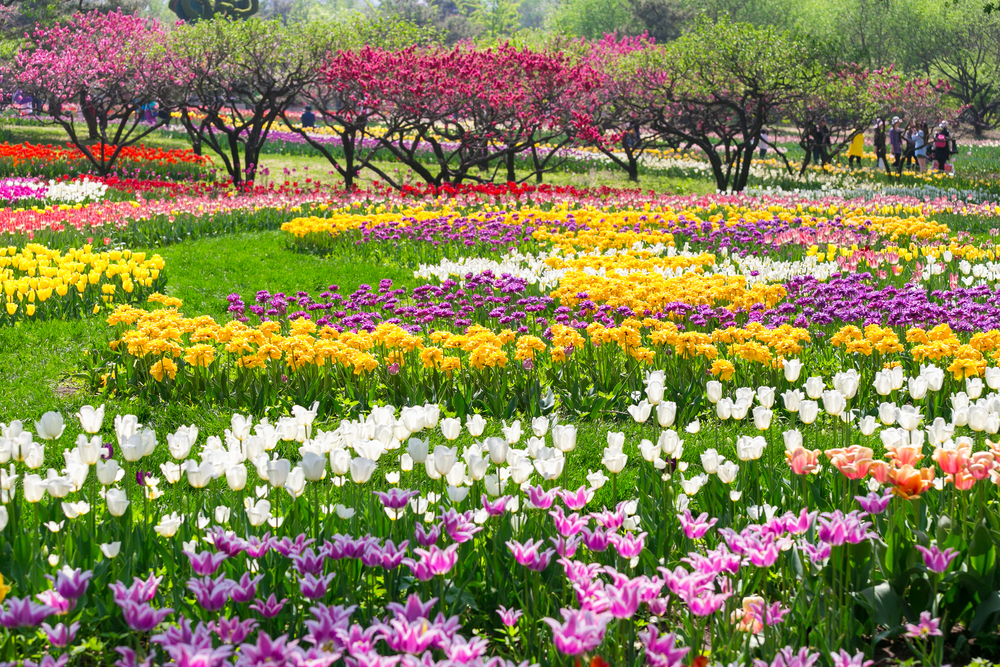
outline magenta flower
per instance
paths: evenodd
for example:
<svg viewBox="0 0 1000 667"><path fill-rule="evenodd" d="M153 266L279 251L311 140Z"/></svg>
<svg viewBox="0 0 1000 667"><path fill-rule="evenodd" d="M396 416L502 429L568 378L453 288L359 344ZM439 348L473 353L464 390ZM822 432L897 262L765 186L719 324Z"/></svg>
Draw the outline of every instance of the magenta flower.
<svg viewBox="0 0 1000 667"><path fill-rule="evenodd" d="M26 658L23 663L24 667L66 667L70 656L68 653L64 654L57 659L53 658L47 653L43 655L41 662L37 663ZM13 666L15 663L11 663Z"/></svg>
<svg viewBox="0 0 1000 667"><path fill-rule="evenodd" d="M557 650L566 655L579 655L596 649L603 640L609 618L609 616L585 610L564 609L559 610L563 618L563 624L551 618L541 619L553 629L553 640Z"/></svg>
<svg viewBox="0 0 1000 667"><path fill-rule="evenodd" d="M927 610L920 613L918 624L905 624L907 631L905 636L911 638L923 638L927 637L944 636L939 627L940 625L940 620L935 618L931 619L931 614Z"/></svg>
<svg viewBox="0 0 1000 667"><path fill-rule="evenodd" d="M209 630L215 633L224 644L242 644L250 634L257 628L258 624L256 620L252 619L242 620L238 617L230 619L222 617L215 621L209 622L207 626Z"/></svg>
<svg viewBox="0 0 1000 667"><path fill-rule="evenodd" d="M874 664L874 660L866 660L863 652L859 651L853 656L849 654L841 648L838 653L831 652L830 655L832 661L833 667L870 667Z"/></svg>
<svg viewBox="0 0 1000 667"><path fill-rule="evenodd" d="M543 552L539 551L544 545L543 540L535 541L531 539L522 544L512 540L507 541L506 545L514 555L515 559L519 564L535 571L543 571L549 564L552 557L555 553L555 549L549 549Z"/></svg>
<svg viewBox="0 0 1000 667"><path fill-rule="evenodd" d="M959 554L959 552L951 548L941 551L935 544L929 548L918 545L915 548L920 551L923 556L924 563L927 568L933 572L938 573L942 573L946 571L952 562Z"/></svg>
<svg viewBox="0 0 1000 667"><path fill-rule="evenodd" d="M385 642L392 651L416 655L420 655L437 644L442 639L441 630L434 625L428 623L426 619L419 619L409 622L397 618L390 621L384 635Z"/></svg>
<svg viewBox="0 0 1000 667"><path fill-rule="evenodd" d="M28 597L21 599L12 597L7 599L6 609L0 607L0 625L9 629L14 629L20 627L36 627L49 616L57 612L49 605L33 603Z"/></svg>
<svg viewBox="0 0 1000 667"><path fill-rule="evenodd" d="M646 649L646 661L652 667L679 667L683 664L683 660L691 648L677 646L676 636L672 633L661 636L655 626L649 625L645 631L638 633L638 637Z"/></svg>
<svg viewBox="0 0 1000 667"><path fill-rule="evenodd" d="M156 659L156 651L150 651L146 656L145 660L139 662L133 649L120 646L115 648L115 651L123 657L114 663L115 667L150 667Z"/></svg>
<svg viewBox="0 0 1000 667"><path fill-rule="evenodd" d="M594 552L603 552L609 547L609 534L600 528L595 528L593 531L588 528L584 528L582 532L583 538L583 544L590 550Z"/></svg>
<svg viewBox="0 0 1000 667"><path fill-rule="evenodd" d="M370 545L362 555L361 560L364 565L368 567L381 567L384 569L394 569L400 566L403 560L406 555L409 544L408 540L404 541L397 547L392 540L387 540L384 546Z"/></svg>
<svg viewBox="0 0 1000 667"><path fill-rule="evenodd" d="M448 644L445 648L445 655L452 664L461 665L473 665L482 663L481 658L485 655L489 645L487 641L481 637L473 637L470 641L462 637L457 637Z"/></svg>
<svg viewBox="0 0 1000 667"><path fill-rule="evenodd" d="M430 598L427 602L423 602L417 594L411 594L407 599L405 606L399 603L391 602L385 608L392 613L398 619L410 622L423 618L425 619L430 618L430 613L438 598Z"/></svg>
<svg viewBox="0 0 1000 667"><path fill-rule="evenodd" d="M582 536L577 535L569 538L561 537L550 537L549 539L553 544L558 555L564 558L572 558L576 553L578 547L582 540Z"/></svg>
<svg viewBox="0 0 1000 667"><path fill-rule="evenodd" d="M113 582L109 587L113 590L115 602L120 605L126 601L131 601L140 603L152 601L155 596L158 588L158 584L162 581L162 577L156 577L152 575L146 580L142 580L135 576L132 586L127 588L120 582Z"/></svg>
<svg viewBox="0 0 1000 667"><path fill-rule="evenodd" d="M385 508L395 510L404 509L412 498L419 496L419 491L413 490L404 490L396 488L392 488L387 492L373 492L380 500Z"/></svg>
<svg viewBox="0 0 1000 667"><path fill-rule="evenodd" d="M767 568L773 565L776 561L780 553L776 542L774 538L771 534L767 534L767 540L761 541L754 537L746 537L744 544L744 549L747 557L754 566L761 568Z"/></svg>
<svg viewBox="0 0 1000 667"><path fill-rule="evenodd" d="M292 556L293 565L296 571L300 574L309 574L318 575L322 573L324 567L325 561L324 557L320 554L315 553L312 548L306 548L299 553Z"/></svg>
<svg viewBox="0 0 1000 667"><path fill-rule="evenodd" d="M578 511L583 509L589 502L591 495L586 486L581 486L575 491L569 491L564 489L559 491L559 496L568 509L572 511Z"/></svg>
<svg viewBox="0 0 1000 667"><path fill-rule="evenodd" d="M317 647L339 645L343 634L347 629L350 622L350 617L357 606L325 605L317 604L309 609L314 618L305 622L305 626L310 630L304 639ZM371 650L371 646L365 650ZM374 627L378 627L378 623Z"/></svg>
<svg viewBox="0 0 1000 667"><path fill-rule="evenodd" d="M554 510L548 512L553 518L556 529L563 537L571 537L579 533L586 527L589 522L589 517L585 517L581 518L579 514L575 513L568 516L564 514L562 508L557 506Z"/></svg>
<svg viewBox="0 0 1000 667"><path fill-rule="evenodd" d="M862 520L865 515L857 511L853 511L845 515L840 510L830 513L824 513L819 516L817 532L818 539L833 546L840 546L846 543L857 544L871 536L868 529L872 524Z"/></svg>
<svg viewBox="0 0 1000 667"><path fill-rule="evenodd" d="M58 572L54 582L54 588L62 597L68 600L76 600L82 597L86 592L89 580L93 577L93 571L82 572L79 568L71 572L62 571ZM46 577L51 581L54 579L50 576Z"/></svg>
<svg viewBox="0 0 1000 667"><path fill-rule="evenodd" d="M290 558L294 555L300 554L301 552L312 544L316 542L315 538L307 538L304 533L297 536L294 541L287 537L273 543L272 548L286 558Z"/></svg>
<svg viewBox="0 0 1000 667"><path fill-rule="evenodd" d="M315 600L322 598L326 595L329 585L334 579L336 575L333 572L325 576L315 577L311 574L307 573L299 580L300 590L301 594L308 599Z"/></svg>
<svg viewBox="0 0 1000 667"><path fill-rule="evenodd" d="M428 551L418 548L413 551L421 558L418 562L410 558L402 558L402 563L410 568L416 578L421 581L427 581L436 576L446 574L452 570L457 562L457 552L460 545L456 543L443 550L433 544Z"/></svg>
<svg viewBox="0 0 1000 667"><path fill-rule="evenodd" d="M509 609L499 604L497 612L504 626L508 627L512 627L516 626L519 620L523 615L523 610Z"/></svg>
<svg viewBox="0 0 1000 667"><path fill-rule="evenodd" d="M866 512L873 515L878 515L884 513L894 495L890 490L881 495L874 491L865 496L854 496L855 499Z"/></svg>
<svg viewBox="0 0 1000 667"><path fill-rule="evenodd" d="M805 534L810 528L818 512L808 513L807 508L803 508L798 515L788 512L780 518L781 529L781 533L786 532L795 535ZM779 521L775 519L775 525Z"/></svg>
<svg viewBox="0 0 1000 667"><path fill-rule="evenodd" d="M645 583L639 578L624 582L620 585L609 585L605 589L609 604L608 612L615 618L631 618L637 611L641 602L641 594Z"/></svg>
<svg viewBox="0 0 1000 667"><path fill-rule="evenodd" d="M230 592L231 599L237 603L243 604L248 603L255 599L257 594L257 586L262 579L264 575L257 575L251 579L249 573L244 573L239 582L234 584Z"/></svg>
<svg viewBox="0 0 1000 667"><path fill-rule="evenodd" d="M718 519L714 518L708 521L708 514L704 512L696 519L692 516L690 510L686 510L683 514L677 515L686 536L690 539L700 539L717 523Z"/></svg>
<svg viewBox="0 0 1000 667"><path fill-rule="evenodd" d="M264 603L260 599L250 605L250 609L256 611L262 616L269 619L277 616L288 601L287 598L278 602L273 592Z"/></svg>
<svg viewBox="0 0 1000 667"><path fill-rule="evenodd" d="M234 557L245 551L249 547L249 543L236 535L232 532L217 528L211 534L212 542L216 548L230 557Z"/></svg>
<svg viewBox="0 0 1000 667"><path fill-rule="evenodd" d="M599 526L609 533L613 533L623 526L626 517L625 512L625 503L620 503L614 512L605 509L601 512L597 513L591 513L592 519L593 517Z"/></svg>
<svg viewBox="0 0 1000 667"><path fill-rule="evenodd" d="M186 550L183 552L189 559L194 573L200 576L209 576L214 574L218 568L229 556L225 553L214 553L207 551L198 553Z"/></svg>
<svg viewBox="0 0 1000 667"><path fill-rule="evenodd" d="M486 494L482 494L481 499L482 506L489 516L493 517L502 516L506 510L506 503L510 500L510 496L501 496L491 503Z"/></svg>
<svg viewBox="0 0 1000 667"><path fill-rule="evenodd" d="M473 522L474 512L459 513L453 507L441 516L442 525L453 541L459 543L464 543L472 540L475 534L483 530L483 526L478 526Z"/></svg>
<svg viewBox="0 0 1000 667"><path fill-rule="evenodd" d="M811 653L807 647L800 648L797 653L790 647L786 647L779 650L778 654L774 658L771 663L756 658L753 663L753 667L812 667L819 659L820 653Z"/></svg>
<svg viewBox="0 0 1000 667"><path fill-rule="evenodd" d="M240 665L253 666L274 664L279 665L289 664L289 660L296 651L295 643L289 643L286 634L274 639L261 630L258 634L256 644L243 643L240 647Z"/></svg>
<svg viewBox="0 0 1000 667"><path fill-rule="evenodd" d="M81 623L75 622L68 627L62 623L57 624L54 628L46 623L42 623L41 625L51 645L58 648L63 648L71 644L75 639Z"/></svg>
<svg viewBox="0 0 1000 667"><path fill-rule="evenodd" d="M54 610L53 613L59 615L65 615L75 607L76 599L66 599L54 589L51 589L35 595L41 603L50 607Z"/></svg>
<svg viewBox="0 0 1000 667"><path fill-rule="evenodd" d="M648 533L643 532L637 535L630 533L626 533L622 535L614 534L610 535L609 540L615 547L621 557L629 559L638 557L641 553L644 547L644 540Z"/></svg>
<svg viewBox="0 0 1000 667"><path fill-rule="evenodd" d="M439 540L442 533L441 525L437 524L431 525L429 529L425 529L423 524L417 523L415 527L415 540L422 546L427 547L435 544Z"/></svg>
<svg viewBox="0 0 1000 667"><path fill-rule="evenodd" d="M558 488L546 491L540 486L530 486L526 488L529 501L534 508L542 510L547 510L552 506L559 490Z"/></svg>
<svg viewBox="0 0 1000 667"><path fill-rule="evenodd" d="M273 543L270 532L267 532L262 539L255 536L248 536L245 541L246 545L244 549L245 553L251 558L258 559L264 556L272 549Z"/></svg>
<svg viewBox="0 0 1000 667"><path fill-rule="evenodd" d="M230 598L230 592L237 583L226 578L224 573L214 580L207 576L201 579L193 578L189 579L186 586L194 595L199 605L207 611L213 612L218 611L224 607Z"/></svg>
<svg viewBox="0 0 1000 667"><path fill-rule="evenodd" d="M138 603L130 600L118 604L122 609L126 622L133 631L138 632L148 632L152 630L164 620L168 616L174 612L172 608L155 609L147 603Z"/></svg>

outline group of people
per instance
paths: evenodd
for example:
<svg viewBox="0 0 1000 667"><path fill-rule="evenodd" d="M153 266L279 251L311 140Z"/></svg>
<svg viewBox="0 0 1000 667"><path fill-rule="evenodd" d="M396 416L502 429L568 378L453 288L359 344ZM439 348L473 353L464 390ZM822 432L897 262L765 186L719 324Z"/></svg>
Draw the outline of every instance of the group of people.
<svg viewBox="0 0 1000 667"><path fill-rule="evenodd" d="M886 123L880 119L875 122L873 142L877 168L885 168L887 174L891 174L895 168L897 175L901 174L904 166L914 166L918 172L928 169L928 163L940 171L950 171L949 159L958 151L950 133L947 121L942 121L938 126L931 130L926 122L920 123L912 122L904 128L902 120L898 116L893 118L886 132ZM848 166L861 166L861 160L864 150L864 134L859 132L853 138L848 150ZM892 162L888 161L891 150Z"/></svg>

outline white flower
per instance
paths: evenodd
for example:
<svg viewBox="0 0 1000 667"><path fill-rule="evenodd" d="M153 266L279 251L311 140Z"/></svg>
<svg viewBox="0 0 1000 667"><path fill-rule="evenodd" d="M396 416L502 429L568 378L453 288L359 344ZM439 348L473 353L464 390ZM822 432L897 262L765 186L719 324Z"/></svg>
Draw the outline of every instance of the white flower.
<svg viewBox="0 0 1000 667"><path fill-rule="evenodd" d="M173 537L177 532L180 526L184 522L184 518L175 512L164 516L154 528L155 532L163 537Z"/></svg>
<svg viewBox="0 0 1000 667"><path fill-rule="evenodd" d="M83 431L89 434L97 434L101 429L105 413L105 407L103 404L97 409L89 405L84 405L76 415L81 424Z"/></svg>
<svg viewBox="0 0 1000 667"><path fill-rule="evenodd" d="M682 479L681 484L683 492L688 496L692 496L696 494L708 480L708 476L701 474L688 479Z"/></svg>
<svg viewBox="0 0 1000 667"><path fill-rule="evenodd" d="M645 399L637 405L632 405L628 406L628 411L636 423L645 423L648 419L651 413L652 407Z"/></svg>
<svg viewBox="0 0 1000 667"><path fill-rule="evenodd" d="M264 524L270 517L271 503L265 499L258 500L256 504L250 504L250 499L246 499L247 504L246 513L251 526L258 527Z"/></svg>
<svg viewBox="0 0 1000 667"><path fill-rule="evenodd" d="M708 474L716 474L720 465L726 458L719 456L718 452L713 448L708 448L700 456L704 471Z"/></svg>
<svg viewBox="0 0 1000 667"><path fill-rule="evenodd" d="M106 558L113 559L119 555L121 547L121 541L116 542L106 543L101 544L99 548Z"/></svg>
<svg viewBox="0 0 1000 667"><path fill-rule="evenodd" d="M509 426L507 426L505 421L501 430L508 444L512 445L517 443L521 439L522 431L520 420L516 420Z"/></svg>
<svg viewBox="0 0 1000 667"><path fill-rule="evenodd" d="M51 411L43 414L41 421L35 421L35 426L38 437L47 440L54 440L60 438L65 429L64 419L60 413Z"/></svg>
<svg viewBox="0 0 1000 667"><path fill-rule="evenodd" d="M428 440L421 440L417 438L409 438L407 445L407 452L414 463L419 464L424 463L427 459L429 448L429 444Z"/></svg>
<svg viewBox="0 0 1000 667"><path fill-rule="evenodd" d="M795 382L798 380L802 367L802 363L799 359L793 358L783 360L783 370L786 381L791 382Z"/></svg>
<svg viewBox="0 0 1000 667"><path fill-rule="evenodd" d="M353 483L362 484L368 482L371 478L377 465L374 461L365 458L357 457L352 460L350 466L350 472Z"/></svg>
<svg viewBox="0 0 1000 667"><path fill-rule="evenodd" d="M87 514L90 510L90 504L85 501L79 501L75 502L62 502L61 505L65 516L69 519L74 519Z"/></svg>
<svg viewBox="0 0 1000 667"><path fill-rule="evenodd" d="M319 481L325 478L326 474L326 459L323 455L312 452L305 452L300 466L306 480L313 482Z"/></svg>
<svg viewBox="0 0 1000 667"><path fill-rule="evenodd" d="M545 436L549 428L549 419L546 417L536 417L531 420L531 426L533 434L537 437L541 438Z"/></svg>
<svg viewBox="0 0 1000 667"><path fill-rule="evenodd" d="M452 441L458 438L461 433L461 420L456 418L446 418L440 421L440 427L442 434L446 440Z"/></svg>
<svg viewBox="0 0 1000 667"><path fill-rule="evenodd" d="M718 468L717 474L719 478L723 483L730 484L735 480L739 470L739 466L735 462L727 461L723 461Z"/></svg>
<svg viewBox="0 0 1000 667"><path fill-rule="evenodd" d="M744 436L740 436L736 441L737 456L742 461L756 460L761 457L766 446L766 440L761 436L754 437Z"/></svg>
<svg viewBox="0 0 1000 667"><path fill-rule="evenodd" d="M595 491L603 487L609 479L602 470L594 471L588 469L588 473L586 476L590 488ZM498 493L493 495L499 495Z"/></svg>
<svg viewBox="0 0 1000 667"><path fill-rule="evenodd" d="M348 508L342 504L336 504L336 513L339 518L343 520L348 520L352 518L355 514L355 508Z"/></svg>
<svg viewBox="0 0 1000 667"><path fill-rule="evenodd" d="M697 434L700 430L700 421L696 418L685 427L685 431L690 434Z"/></svg>
<svg viewBox="0 0 1000 667"><path fill-rule="evenodd" d="M486 425L486 421L480 414L474 414L466 418L466 427L469 433L473 437L478 437L482 435Z"/></svg>
<svg viewBox="0 0 1000 667"><path fill-rule="evenodd" d="M706 394L709 401L714 404L718 403L722 397L722 386L721 382L714 380L706 382Z"/></svg>
<svg viewBox="0 0 1000 667"><path fill-rule="evenodd" d="M656 414L659 425L663 428L668 428L673 425L676 415L676 404L672 401L661 401L656 407Z"/></svg>
<svg viewBox="0 0 1000 667"><path fill-rule="evenodd" d="M806 393L810 399L815 400L820 398L825 390L825 386L822 377L814 376L807 379L805 385Z"/></svg>

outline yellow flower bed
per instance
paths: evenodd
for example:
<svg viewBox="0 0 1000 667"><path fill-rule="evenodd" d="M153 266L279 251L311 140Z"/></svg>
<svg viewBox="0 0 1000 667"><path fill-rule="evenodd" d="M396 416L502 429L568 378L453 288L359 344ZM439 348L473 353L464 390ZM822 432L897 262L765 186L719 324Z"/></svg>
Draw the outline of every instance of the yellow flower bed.
<svg viewBox="0 0 1000 667"><path fill-rule="evenodd" d="M123 303L140 302L162 285L161 273L165 262L159 255L150 256L125 250L96 252L89 246L62 252L37 244L29 244L22 248L0 246L0 285L2 289L3 307L0 311L0 324L10 324L21 320L77 317L97 313L106 306Z"/></svg>

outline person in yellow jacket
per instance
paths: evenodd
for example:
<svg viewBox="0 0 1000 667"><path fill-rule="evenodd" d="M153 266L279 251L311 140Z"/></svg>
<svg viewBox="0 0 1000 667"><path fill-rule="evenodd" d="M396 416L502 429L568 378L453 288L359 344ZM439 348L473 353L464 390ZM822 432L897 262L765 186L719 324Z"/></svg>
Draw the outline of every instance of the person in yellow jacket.
<svg viewBox="0 0 1000 667"><path fill-rule="evenodd" d="M856 160L858 168L860 168L863 155L864 145L864 137L863 132L858 132L852 139L848 151L848 161L849 167L853 167Z"/></svg>

